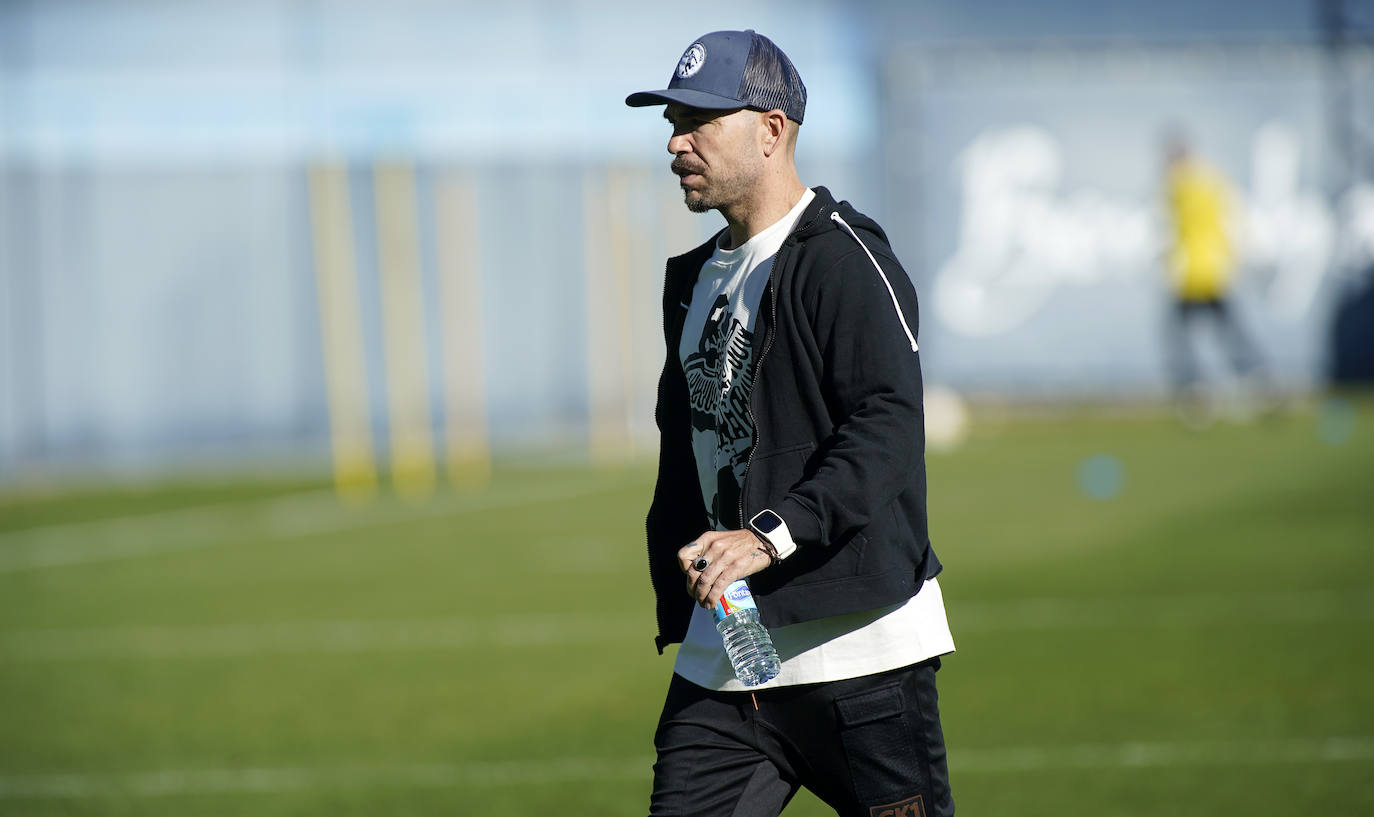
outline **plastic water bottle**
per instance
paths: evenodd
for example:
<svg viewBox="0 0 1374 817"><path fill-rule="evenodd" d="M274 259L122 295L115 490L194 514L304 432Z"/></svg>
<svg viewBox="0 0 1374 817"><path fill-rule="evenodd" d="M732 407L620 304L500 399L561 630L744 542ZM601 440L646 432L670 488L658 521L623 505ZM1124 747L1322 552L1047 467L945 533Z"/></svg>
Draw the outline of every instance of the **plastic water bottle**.
<svg viewBox="0 0 1374 817"><path fill-rule="evenodd" d="M770 635L759 619L758 610L746 581L742 579L732 583L716 601L712 609L717 630L722 635L725 649L738 679L746 686L755 686L766 682L777 676L780 670L780 662Z"/></svg>

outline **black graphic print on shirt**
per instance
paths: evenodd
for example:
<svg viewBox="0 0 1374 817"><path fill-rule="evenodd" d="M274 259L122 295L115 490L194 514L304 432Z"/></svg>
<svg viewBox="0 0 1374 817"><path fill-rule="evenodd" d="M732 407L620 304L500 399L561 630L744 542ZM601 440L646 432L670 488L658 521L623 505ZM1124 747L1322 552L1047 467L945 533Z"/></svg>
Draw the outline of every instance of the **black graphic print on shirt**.
<svg viewBox="0 0 1374 817"><path fill-rule="evenodd" d="M683 363L688 386L693 434L713 434L716 439L715 467L717 475L715 497L708 509L713 528L723 522L739 528L739 496L754 435L748 404L752 385L753 333L740 322L731 311L728 296L721 293L714 302L704 324L697 351L687 356Z"/></svg>

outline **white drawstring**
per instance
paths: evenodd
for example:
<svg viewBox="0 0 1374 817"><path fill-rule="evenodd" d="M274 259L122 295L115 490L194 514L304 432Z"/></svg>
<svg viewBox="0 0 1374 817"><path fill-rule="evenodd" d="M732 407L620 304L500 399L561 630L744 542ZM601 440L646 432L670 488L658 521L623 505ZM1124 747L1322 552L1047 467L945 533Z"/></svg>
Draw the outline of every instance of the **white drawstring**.
<svg viewBox="0 0 1374 817"><path fill-rule="evenodd" d="M882 279L888 291L902 327L910 342L911 350L917 352L918 346L915 338L911 331L889 280L869 249L845 220L836 212L832 212L830 218L845 230L861 246Z"/></svg>

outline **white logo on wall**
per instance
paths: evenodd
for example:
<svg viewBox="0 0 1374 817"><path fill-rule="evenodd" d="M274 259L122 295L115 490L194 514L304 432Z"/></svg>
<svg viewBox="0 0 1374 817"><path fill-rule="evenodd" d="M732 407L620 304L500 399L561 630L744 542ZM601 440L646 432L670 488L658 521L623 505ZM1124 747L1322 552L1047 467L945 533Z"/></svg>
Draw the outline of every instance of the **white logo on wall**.
<svg viewBox="0 0 1374 817"><path fill-rule="evenodd" d="M677 77L681 79L689 78L699 71L706 57L706 51L702 43L698 42L688 48L679 61L676 73Z"/></svg>
<svg viewBox="0 0 1374 817"><path fill-rule="evenodd" d="M983 337L1006 333L1021 325L1043 307L1058 288L1151 276L1162 281L1160 263L1168 243L1160 205L1155 200L1111 195L1091 187L1061 190L1064 160L1058 141L1042 128L1024 126L983 132L961 154L958 165L962 191L961 224L957 249L939 270L934 287L934 307L942 322L966 336ZM1336 247L1337 217L1317 191L1300 187L1301 144L1292 129L1281 122L1260 127L1252 142L1249 193L1236 192L1242 277L1253 277L1271 313L1284 320L1296 320L1311 311L1320 284L1335 255L1348 262L1351 247ZM1340 210L1341 234L1348 243L1368 244L1374 232L1374 191L1356 187Z"/></svg>

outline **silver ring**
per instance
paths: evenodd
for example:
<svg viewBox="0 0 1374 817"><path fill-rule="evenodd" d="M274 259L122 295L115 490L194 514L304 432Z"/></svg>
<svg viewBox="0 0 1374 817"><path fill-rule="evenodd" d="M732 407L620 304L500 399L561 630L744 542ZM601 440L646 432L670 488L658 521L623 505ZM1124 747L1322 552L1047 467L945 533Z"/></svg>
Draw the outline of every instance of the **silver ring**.
<svg viewBox="0 0 1374 817"><path fill-rule="evenodd" d="M703 572L709 565L709 561L704 557L700 557L692 563L692 568L699 572Z"/></svg>

